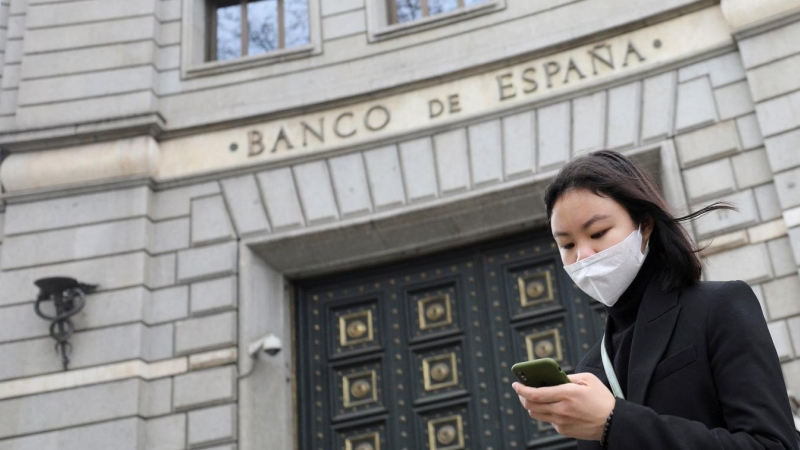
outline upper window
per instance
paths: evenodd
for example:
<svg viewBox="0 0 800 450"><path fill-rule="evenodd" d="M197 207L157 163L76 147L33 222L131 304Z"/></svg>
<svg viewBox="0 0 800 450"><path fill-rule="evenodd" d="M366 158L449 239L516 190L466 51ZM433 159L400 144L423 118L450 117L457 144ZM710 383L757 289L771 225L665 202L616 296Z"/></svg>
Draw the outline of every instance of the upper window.
<svg viewBox="0 0 800 450"><path fill-rule="evenodd" d="M207 59L221 61L230 60L246 56L251 56L308 45L310 40L308 0L212 0L210 9Z"/></svg>
<svg viewBox="0 0 800 450"><path fill-rule="evenodd" d="M391 4L390 13L390 23L403 23L410 22L427 17L450 12L460 9L489 2L491 0L389 0Z"/></svg>

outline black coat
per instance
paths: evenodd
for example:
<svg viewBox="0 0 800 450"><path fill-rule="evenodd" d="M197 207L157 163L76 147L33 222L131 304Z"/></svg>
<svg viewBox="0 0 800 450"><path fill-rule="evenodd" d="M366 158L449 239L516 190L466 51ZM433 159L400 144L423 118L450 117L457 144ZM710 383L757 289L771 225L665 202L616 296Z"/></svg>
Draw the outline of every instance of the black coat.
<svg viewBox="0 0 800 450"><path fill-rule="evenodd" d="M681 291L666 293L652 282L646 290L636 319L629 366L626 400L617 399L608 440L608 450L716 450L745 449L798 450L798 443L779 360L757 299L746 282L703 282ZM598 342L576 367L576 372L591 372L608 385L602 364ZM597 441L578 441L579 450L596 450L601 447Z"/></svg>

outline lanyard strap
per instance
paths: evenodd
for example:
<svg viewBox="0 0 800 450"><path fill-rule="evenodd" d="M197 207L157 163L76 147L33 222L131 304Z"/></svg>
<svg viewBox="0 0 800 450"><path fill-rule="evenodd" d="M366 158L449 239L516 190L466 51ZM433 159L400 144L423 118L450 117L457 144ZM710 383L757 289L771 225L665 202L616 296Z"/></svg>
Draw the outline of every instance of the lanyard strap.
<svg viewBox="0 0 800 450"><path fill-rule="evenodd" d="M613 393L616 398L625 399L620 386L616 375L606 349L605 333L601 343L601 357L605 373L610 385Z"/></svg>

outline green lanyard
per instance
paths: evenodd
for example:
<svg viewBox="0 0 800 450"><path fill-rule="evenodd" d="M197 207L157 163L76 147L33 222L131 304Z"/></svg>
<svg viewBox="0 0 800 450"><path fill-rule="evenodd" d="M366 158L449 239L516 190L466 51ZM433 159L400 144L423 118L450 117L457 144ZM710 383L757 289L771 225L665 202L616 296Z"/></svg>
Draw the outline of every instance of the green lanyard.
<svg viewBox="0 0 800 450"><path fill-rule="evenodd" d="M625 399L620 386L616 375L606 349L605 337L604 333L601 345L601 353L602 361L605 373L611 387L613 393L616 398Z"/></svg>

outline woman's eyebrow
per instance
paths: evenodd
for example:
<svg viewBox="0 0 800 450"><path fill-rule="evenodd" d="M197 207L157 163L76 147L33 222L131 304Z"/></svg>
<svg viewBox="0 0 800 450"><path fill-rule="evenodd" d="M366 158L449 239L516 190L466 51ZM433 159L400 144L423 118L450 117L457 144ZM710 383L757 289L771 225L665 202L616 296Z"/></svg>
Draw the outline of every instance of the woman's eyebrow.
<svg viewBox="0 0 800 450"><path fill-rule="evenodd" d="M611 216L604 214L596 214L593 216L583 224L582 229L584 230L588 228L593 224L598 221L609 218Z"/></svg>
<svg viewBox="0 0 800 450"><path fill-rule="evenodd" d="M605 214L596 214L590 218L582 225L582 229L584 230L588 228L593 224L598 221L606 219L612 216ZM569 232L559 231L555 231L553 234L554 237L570 236Z"/></svg>

